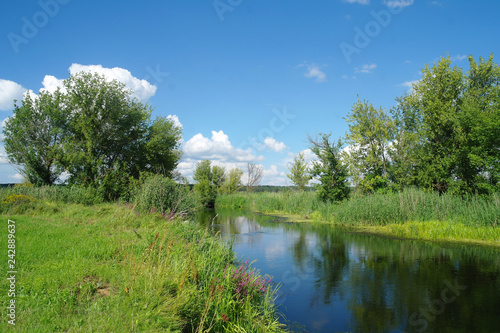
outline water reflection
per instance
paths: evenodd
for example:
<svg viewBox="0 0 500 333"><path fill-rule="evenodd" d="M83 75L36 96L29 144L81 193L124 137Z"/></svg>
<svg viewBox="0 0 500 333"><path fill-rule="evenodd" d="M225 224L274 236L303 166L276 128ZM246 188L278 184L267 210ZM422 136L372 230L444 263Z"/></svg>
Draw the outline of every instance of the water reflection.
<svg viewBox="0 0 500 333"><path fill-rule="evenodd" d="M233 249L243 259L257 260L254 266L283 284L277 302L288 320L302 324L308 332L500 332L500 258L498 249L464 246L446 246L422 242L397 240L345 232L327 225L315 225L271 222L272 217L236 211L218 211L214 220L215 212L207 211L200 214L199 219L224 238L233 240Z"/></svg>

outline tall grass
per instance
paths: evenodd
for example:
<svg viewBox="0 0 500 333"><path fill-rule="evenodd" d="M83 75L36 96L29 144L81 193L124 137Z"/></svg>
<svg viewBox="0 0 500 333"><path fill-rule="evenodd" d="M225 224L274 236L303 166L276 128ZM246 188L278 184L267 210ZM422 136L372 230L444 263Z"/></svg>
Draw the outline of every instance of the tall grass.
<svg viewBox="0 0 500 333"><path fill-rule="evenodd" d="M91 187L73 186L44 186L38 187L30 185L15 185L15 186L0 188L0 199L12 195L22 195L31 196L41 200L54 201L64 203L79 203L87 205L92 205L102 203L103 199L99 194L97 190Z"/></svg>
<svg viewBox="0 0 500 333"><path fill-rule="evenodd" d="M489 198L478 196L471 196L466 198L445 194L440 196L436 193L410 188L397 193L389 194L354 195L351 199L338 203L325 203L317 199L314 192L285 191L278 193L239 193L217 197L216 207L237 208L243 208L268 213L281 213L301 215L314 219L349 225L383 225L397 223L435 221L445 221L472 226L497 226L500 221L500 194L495 194Z"/></svg>
<svg viewBox="0 0 500 333"><path fill-rule="evenodd" d="M155 213L157 212L165 217L176 215L187 215L193 211L197 206L197 201L195 196L186 185L182 185L177 183L171 179L164 177L160 175L156 175L149 178L138 188L132 199L136 205L138 210L144 213L146 212Z"/></svg>
<svg viewBox="0 0 500 333"><path fill-rule="evenodd" d="M4 204L2 220L16 220L16 263L17 267L16 324L11 330L17 332L242 332L283 332L272 302L276 294L275 287L265 278L246 264L238 264L230 248L194 222L167 221L154 214L137 214L129 205L108 203L92 206L66 204L51 212L39 210L40 205L55 205L38 199L32 200L24 194ZM3 292L0 298L1 313L4 317L9 298ZM0 228L0 247L6 248L7 228ZM30 213L13 215L20 206L32 206L23 210ZM8 281L4 278L0 283L0 289L7 290Z"/></svg>

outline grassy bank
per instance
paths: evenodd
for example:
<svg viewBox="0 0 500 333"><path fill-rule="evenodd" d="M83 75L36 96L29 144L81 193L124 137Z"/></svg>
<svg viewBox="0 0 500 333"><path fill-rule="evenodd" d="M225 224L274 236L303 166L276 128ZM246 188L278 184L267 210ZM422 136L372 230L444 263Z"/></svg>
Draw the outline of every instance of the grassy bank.
<svg viewBox="0 0 500 333"><path fill-rule="evenodd" d="M0 295L2 327L9 326L15 332L254 332L279 332L284 330L278 322L273 301L276 291L268 277L261 276L246 263L237 263L230 248L194 223L156 212L137 212L131 204L106 203L95 205L74 204L51 201L42 196L12 194L6 191L0 194L0 212L3 226L0 233L0 245L7 257L7 219L15 221L15 263L17 272L15 288L16 326L7 324L7 306L12 298L5 292ZM8 281L3 278L0 284L3 291L10 289ZM6 265L1 264L5 274Z"/></svg>
<svg viewBox="0 0 500 333"><path fill-rule="evenodd" d="M371 232L381 233L404 238L409 238L435 240L468 241L500 245L500 194L487 198L475 196L463 198L457 196L445 195L440 196L436 193L412 189L407 189L399 193L389 194L356 195L347 201L335 204L322 202L317 199L314 192L302 192L286 191L278 193L240 193L218 197L216 207L242 208L265 213L278 214L294 214L297 221L320 221Z"/></svg>

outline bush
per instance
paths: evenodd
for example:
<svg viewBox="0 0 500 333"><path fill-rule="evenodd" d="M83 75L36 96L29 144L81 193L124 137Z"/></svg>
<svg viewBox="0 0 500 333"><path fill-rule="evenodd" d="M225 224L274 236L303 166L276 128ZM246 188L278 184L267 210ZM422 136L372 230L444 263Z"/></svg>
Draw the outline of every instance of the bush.
<svg viewBox="0 0 500 333"><path fill-rule="evenodd" d="M142 212L159 213L165 216L179 215L187 214L193 211L196 207L196 199L187 186L178 184L173 180L160 175L156 175L147 178L137 191L135 198L135 203L138 210Z"/></svg>

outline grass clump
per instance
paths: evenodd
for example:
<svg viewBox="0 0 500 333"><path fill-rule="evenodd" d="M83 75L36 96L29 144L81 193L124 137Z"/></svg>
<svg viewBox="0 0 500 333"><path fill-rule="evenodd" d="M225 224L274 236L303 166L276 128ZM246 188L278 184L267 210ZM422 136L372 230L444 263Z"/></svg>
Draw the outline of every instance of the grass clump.
<svg viewBox="0 0 500 333"><path fill-rule="evenodd" d="M197 206L195 194L189 191L188 186L179 184L173 180L160 175L156 175L146 179L142 185L137 190L133 200L138 210L144 213L148 212L153 214L157 213L166 218L171 218L175 215L180 215L184 216L190 214Z"/></svg>

